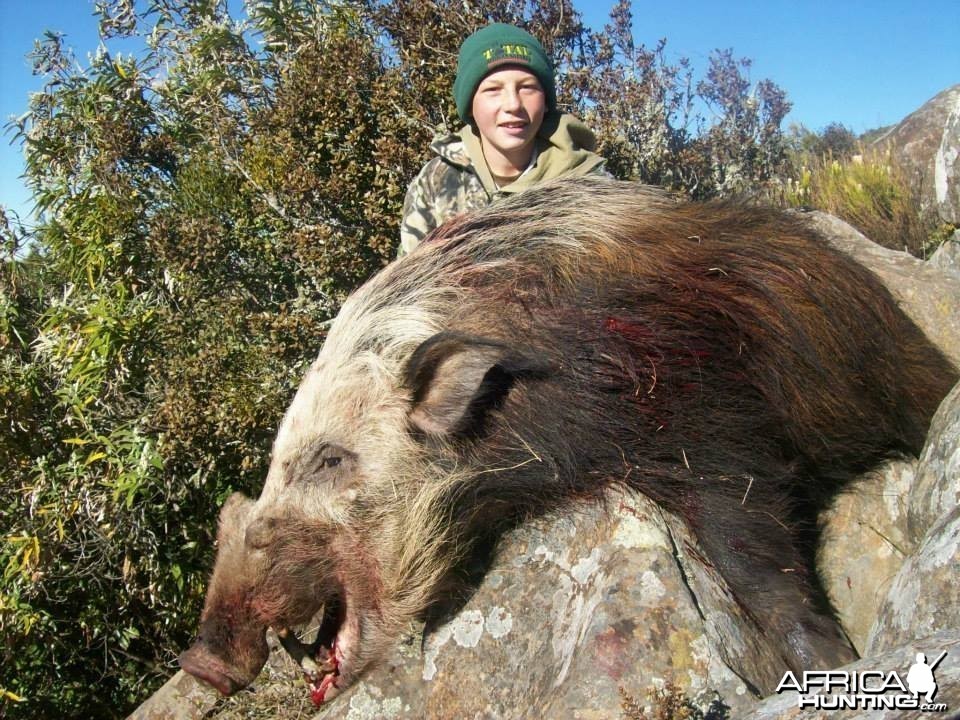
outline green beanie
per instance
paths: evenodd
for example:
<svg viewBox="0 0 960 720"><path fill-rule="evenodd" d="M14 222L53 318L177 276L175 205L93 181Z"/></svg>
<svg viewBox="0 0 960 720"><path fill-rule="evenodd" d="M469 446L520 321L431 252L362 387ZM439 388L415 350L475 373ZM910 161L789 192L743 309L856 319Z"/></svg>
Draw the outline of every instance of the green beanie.
<svg viewBox="0 0 960 720"><path fill-rule="evenodd" d="M480 83L488 73L503 65L519 65L527 69L537 77L546 94L547 107L550 112L556 109L556 98L553 69L542 45L531 35L518 27L501 23L493 23L475 32L464 41L459 52L457 72L453 92L459 116L465 121L470 117L473 96Z"/></svg>

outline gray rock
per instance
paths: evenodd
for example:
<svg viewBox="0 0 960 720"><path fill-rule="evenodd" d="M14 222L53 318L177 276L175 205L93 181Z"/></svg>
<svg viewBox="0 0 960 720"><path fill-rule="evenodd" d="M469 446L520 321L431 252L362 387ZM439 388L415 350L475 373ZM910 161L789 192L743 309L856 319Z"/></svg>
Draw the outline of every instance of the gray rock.
<svg viewBox="0 0 960 720"><path fill-rule="evenodd" d="M910 538L907 528L907 498L915 477L915 463L911 461L892 461L877 470L864 475L845 489L821 517L823 529L817 564L828 595L837 611L839 620L858 653L863 654L880 606L886 597L895 576L916 545Z"/></svg>
<svg viewBox="0 0 960 720"><path fill-rule="evenodd" d="M960 85L956 85L941 92L874 141L872 145L876 149L890 151L893 159L909 176L920 181L922 206L928 211L937 214L945 222L960 224L960 187L957 182L960 177Z"/></svg>
<svg viewBox="0 0 960 720"><path fill-rule="evenodd" d="M896 575L880 608L866 644L867 654L874 654L906 642L915 637L944 629L960 627L960 584L957 570L960 566L960 436L960 384L943 402L931 425L930 437L918 465L916 481L906 498L907 516L906 529L917 549L909 555Z"/></svg>
<svg viewBox="0 0 960 720"><path fill-rule="evenodd" d="M882 672L884 678L888 678L890 673L895 672L905 685L909 667L914 663L916 654L921 652L925 654L928 662L933 663L942 651L948 653L934 671L934 677L939 689L932 701L947 705L947 712L936 712L906 709L863 709L838 711L834 710L820 710L810 707L800 708L800 696L795 690L786 690L763 701L749 714L742 716L742 720L820 720L836 717L846 720L918 720L938 717L947 720L956 720L960 706L960 630L954 628L927 637L906 643L894 649L859 660L840 669L846 671L869 672ZM891 696L903 694L895 689L885 694ZM869 682L876 683L876 675ZM837 690L834 695L842 694Z"/></svg>
<svg viewBox="0 0 960 720"><path fill-rule="evenodd" d="M902 643L918 635L941 629L960 627L960 588L957 571L960 566L960 507L955 507L933 526L918 551L906 560L893 582L888 595L881 607L867 642L867 655L871 655Z"/></svg>
<svg viewBox="0 0 960 720"><path fill-rule="evenodd" d="M944 400L931 422L928 441L919 461L915 481L911 486L907 504L907 529L914 543L919 544L930 528L941 518L960 503L960 384Z"/></svg>
<svg viewBox="0 0 960 720"><path fill-rule="evenodd" d="M956 278L960 279L960 230L955 230L951 239L941 244L933 254L927 260L928 264L946 274Z"/></svg>
<svg viewBox="0 0 960 720"><path fill-rule="evenodd" d="M942 220L955 224L960 224L960 92L956 92L954 100L954 105L945 123L940 146L934 157L934 196L937 206L937 212Z"/></svg>
<svg viewBox="0 0 960 720"><path fill-rule="evenodd" d="M640 700L651 690L672 681L700 706L708 707L719 694L737 716L758 701L756 687L771 691L782 673L773 651L731 600L721 579L698 560L692 537L681 521L666 515L643 496L615 496L606 510L595 508L567 517L542 520L511 533L501 541L496 562L468 603L450 620L425 634L421 653L416 643L404 644L388 661L326 707L317 717L474 718L620 718L621 690Z"/></svg>
<svg viewBox="0 0 960 720"><path fill-rule="evenodd" d="M960 384L944 400L931 423L928 440L919 461L894 461L854 482L821 517L824 528L818 563L825 586L838 612L842 624L859 653L869 655L945 627L960 627L960 589L954 570L960 560L958 512L960 507Z"/></svg>
<svg viewBox="0 0 960 720"><path fill-rule="evenodd" d="M903 252L886 249L871 241L853 227L836 217L822 212L812 212L808 215L834 246L855 258L879 277L898 301L902 308L926 334L956 365L960 367L960 280L923 261Z"/></svg>
<svg viewBox="0 0 960 720"><path fill-rule="evenodd" d="M158 691L142 704L129 716L127 720L195 720L202 717L218 703L219 695L213 688L202 683L181 670L176 673Z"/></svg>

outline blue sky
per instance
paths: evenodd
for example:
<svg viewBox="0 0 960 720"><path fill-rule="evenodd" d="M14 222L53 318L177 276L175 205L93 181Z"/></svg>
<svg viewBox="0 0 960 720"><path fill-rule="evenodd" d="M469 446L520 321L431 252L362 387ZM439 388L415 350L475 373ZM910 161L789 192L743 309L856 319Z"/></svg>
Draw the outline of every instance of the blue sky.
<svg viewBox="0 0 960 720"><path fill-rule="evenodd" d="M711 49L732 48L736 56L752 59L751 80L769 78L785 89L794 106L784 125L796 122L818 131L831 122L840 122L857 132L897 122L942 90L960 82L960 44L956 37L960 22L960 0L688 0L681 2L634 0L634 37L650 48L661 38L667 38L667 60L688 57L699 73L705 68ZM26 111L28 93L40 88L43 80L32 76L25 56L46 29L62 32L82 63L98 43L92 0L0 0L0 119L5 121ZM20 179L23 159L6 134L0 142L0 203L26 217L31 203ZM573 0L589 25L598 28L607 21L612 0Z"/></svg>

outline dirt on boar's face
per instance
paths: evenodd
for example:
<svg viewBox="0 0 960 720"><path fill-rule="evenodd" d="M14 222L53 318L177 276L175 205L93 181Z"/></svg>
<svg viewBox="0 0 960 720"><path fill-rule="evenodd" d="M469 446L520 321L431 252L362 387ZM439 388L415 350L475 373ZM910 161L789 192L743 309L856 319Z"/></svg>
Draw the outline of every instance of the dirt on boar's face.
<svg viewBox="0 0 960 720"><path fill-rule="evenodd" d="M548 184L439 228L418 250L387 267L348 299L280 425L265 486L257 501L234 495L221 511L218 554L196 643L180 657L183 668L229 694L253 681L266 659L266 628L285 636L317 615L322 618L310 665L315 699L328 699L350 685L394 644L405 627L450 587L447 582L473 545L532 515L603 496L612 484L628 485L684 519L743 607L793 670L837 666L853 656L814 585L802 541L792 532L811 505L797 503L797 491L812 485L827 491L894 451L919 452L931 414L958 376L869 272L824 244L799 216L729 204L678 204L657 192L611 181L581 179Z"/></svg>

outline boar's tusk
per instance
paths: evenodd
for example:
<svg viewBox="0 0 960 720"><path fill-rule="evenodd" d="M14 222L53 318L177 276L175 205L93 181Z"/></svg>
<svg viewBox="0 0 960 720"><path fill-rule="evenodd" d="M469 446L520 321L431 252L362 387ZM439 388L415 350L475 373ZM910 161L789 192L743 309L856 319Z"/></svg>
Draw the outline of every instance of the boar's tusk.
<svg viewBox="0 0 960 720"><path fill-rule="evenodd" d="M314 660L314 656L317 648L306 644L299 640L294 632L288 628L278 628L276 632L281 644L284 649L303 671L309 674L314 674L318 675L322 674L321 669Z"/></svg>

